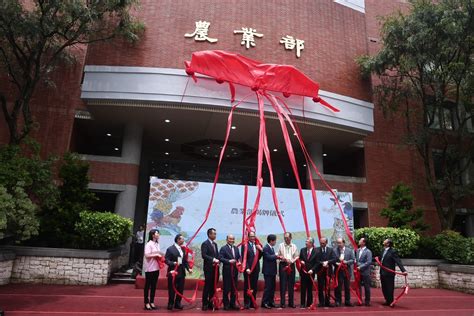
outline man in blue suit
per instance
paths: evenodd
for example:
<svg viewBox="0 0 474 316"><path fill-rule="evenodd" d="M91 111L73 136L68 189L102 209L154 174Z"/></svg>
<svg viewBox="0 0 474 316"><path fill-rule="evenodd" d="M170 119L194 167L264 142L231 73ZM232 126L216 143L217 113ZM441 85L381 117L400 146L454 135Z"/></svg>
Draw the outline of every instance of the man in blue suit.
<svg viewBox="0 0 474 316"><path fill-rule="evenodd" d="M250 286L252 292L252 296L256 299L257 295L258 279L260 271L260 266L259 261L262 255L263 248L257 242L255 232L249 232L248 235L247 252L247 256L246 261L241 264L245 264L244 283L244 309L256 308L247 292ZM245 245L241 245L241 253L243 257L245 253ZM251 269L255 262L254 270Z"/></svg>
<svg viewBox="0 0 474 316"><path fill-rule="evenodd" d="M275 253L274 247L276 243L276 235L271 234L267 236L267 244L263 249L263 265L262 272L264 276L264 280L265 284L263 297L262 300L262 307L269 309L276 306L274 303L275 288L276 284L277 266L277 261L278 257Z"/></svg>
<svg viewBox="0 0 474 316"><path fill-rule="evenodd" d="M362 297L362 285L364 286L364 290L365 306L370 306L371 291L370 287L371 283L370 274L371 276L372 254L371 250L366 247L367 243L366 237L359 240L359 247L356 253L356 257L357 269L359 270L361 279L360 291Z"/></svg>
<svg viewBox="0 0 474 316"><path fill-rule="evenodd" d="M235 241L235 237L232 235L228 235L226 239L227 243L226 245L222 246L219 252L219 259L223 264L223 298L224 310L238 310L239 308L235 306L236 298L236 292L235 290L237 286L238 276L238 272L237 263L240 259L239 249L234 245ZM230 293L230 299L228 298Z"/></svg>

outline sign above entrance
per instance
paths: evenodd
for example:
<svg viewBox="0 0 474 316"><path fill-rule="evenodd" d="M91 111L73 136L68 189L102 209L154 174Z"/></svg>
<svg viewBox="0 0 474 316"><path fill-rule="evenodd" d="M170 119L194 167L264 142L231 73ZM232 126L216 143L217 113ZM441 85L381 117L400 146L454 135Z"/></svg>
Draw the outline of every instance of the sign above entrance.
<svg viewBox="0 0 474 316"><path fill-rule="evenodd" d="M195 22L195 28L194 32L190 33L185 33L183 37L189 38L193 38L197 42L206 42L214 43L218 42L218 38L212 38L208 36L210 24L210 22L200 20ZM241 29L232 31L235 34L242 34L241 45L248 49L252 48L256 46L256 38L263 38L264 34L258 33L256 29L252 27L241 27ZM295 37L290 35L286 35L281 37L279 43L284 45L285 50L294 50L297 58L301 58L301 53L304 48L304 40L295 38Z"/></svg>

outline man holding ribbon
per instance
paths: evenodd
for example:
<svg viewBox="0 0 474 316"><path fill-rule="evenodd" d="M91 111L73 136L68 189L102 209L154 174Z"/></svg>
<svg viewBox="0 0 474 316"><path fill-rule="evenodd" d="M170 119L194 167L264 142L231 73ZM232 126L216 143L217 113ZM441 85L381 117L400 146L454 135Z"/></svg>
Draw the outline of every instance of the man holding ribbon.
<svg viewBox="0 0 474 316"><path fill-rule="evenodd" d="M205 311L205 310L217 308L217 306L214 306L212 300L215 294L216 276L218 280L219 274L219 254L217 244L215 241L217 235L215 228L208 228L207 233L208 239L204 241L201 245L201 253L203 260L203 267L205 280L202 299L202 310Z"/></svg>
<svg viewBox="0 0 474 316"><path fill-rule="evenodd" d="M386 239L383 243L384 249L381 255L381 262L382 266L380 269L380 277L383 295L384 295L385 301L383 305L393 307L392 303L394 299L394 293L395 273L386 270L388 269L394 271L397 264L400 269L404 275L408 275L400 259L396 250L391 247L393 247L393 243L391 239ZM385 267L386 269L382 268Z"/></svg>
<svg viewBox="0 0 474 316"><path fill-rule="evenodd" d="M345 306L349 307L353 307L351 302L350 291L350 283L352 271L352 266L355 260L354 251L345 245L345 240L342 238L338 238L337 241L336 255L337 259L336 263L337 279L338 285L335 291L336 307L341 306L342 302L342 288L344 285L344 294Z"/></svg>
<svg viewBox="0 0 474 316"><path fill-rule="evenodd" d="M318 286L318 290L319 302L318 307L334 307L330 303L330 296L329 279L333 273L333 266L337 260L334 250L330 247L327 246L328 239L324 237L320 239L320 247L316 248L316 272L318 276L317 280Z"/></svg>
<svg viewBox="0 0 474 316"><path fill-rule="evenodd" d="M165 256L165 261L168 266L167 276L168 274L168 296L169 296L167 309L169 310L176 309L181 310L184 308L181 304L182 297L184 289L186 270L190 273L192 273L192 269L190 269L183 247L185 239L181 234L177 234L174 239L174 244L167 248Z"/></svg>
<svg viewBox="0 0 474 316"><path fill-rule="evenodd" d="M361 278L360 287L360 292L362 296L362 285L364 289L365 306L370 306L371 293L371 289L370 287L371 283L371 279L370 277L371 273L372 259L372 254L371 250L367 248L367 241L364 237L359 240L359 247L356 253L357 270L359 270Z"/></svg>
<svg viewBox="0 0 474 316"><path fill-rule="evenodd" d="M219 258L223 265L223 269L222 273L223 277L223 298L224 310L240 310L236 305L236 293L238 278L238 265L240 258L240 254L238 248L234 245L235 241L235 237L232 235L228 235L226 239L227 244L222 247L219 252Z"/></svg>
<svg viewBox="0 0 474 316"><path fill-rule="evenodd" d="M244 308L248 309L252 307L255 309L257 308L256 303L257 291L258 283L258 279L260 271L260 266L259 261L262 256L262 246L257 243L255 232L248 232L247 255L246 262L242 262L245 266L244 281ZM241 245L241 252L243 256L245 253L245 245Z"/></svg>
<svg viewBox="0 0 474 316"><path fill-rule="evenodd" d="M289 231L284 234L284 242L280 244L278 250L278 254L282 259L280 260L279 267L280 293L280 307L285 309L286 296L286 292L288 289L288 306L291 308L295 308L294 299L294 293L295 277L296 273L295 268L295 262L298 258L298 250L296 245L292 241L292 235Z"/></svg>
<svg viewBox="0 0 474 316"><path fill-rule="evenodd" d="M316 251L314 247L314 240L312 237L308 237L305 243L306 247L301 249L299 257L301 266L300 274L301 304L301 308L305 308L310 307L313 303L313 281L315 277L316 260Z"/></svg>

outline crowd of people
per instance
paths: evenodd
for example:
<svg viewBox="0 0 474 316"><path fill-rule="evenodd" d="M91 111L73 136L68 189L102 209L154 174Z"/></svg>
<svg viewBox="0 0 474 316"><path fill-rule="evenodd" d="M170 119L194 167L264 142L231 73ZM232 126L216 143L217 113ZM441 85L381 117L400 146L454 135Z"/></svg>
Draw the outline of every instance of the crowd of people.
<svg viewBox="0 0 474 316"><path fill-rule="evenodd" d="M299 250L292 240L292 234L288 232L284 234L284 241L276 247L277 236L273 234L268 235L266 245L259 243L254 232L248 232L248 242L237 247L234 235L227 235L226 244L219 249L216 241L216 229L211 228L207 230L207 239L201 244L201 254L203 259L204 281L202 300L202 311L219 309L220 302L215 294L222 264L222 303L224 310L240 310L237 300L237 285L239 272L244 275L244 309L257 309L256 303L259 274L263 273L264 289L261 301L261 307L267 309L278 308L296 308L294 293L296 272L298 269L300 277L300 308L307 308L315 306L313 295L313 286L318 288L318 307L336 307L343 306L352 307L350 282L354 277L354 266L357 270L360 298L358 305L371 306L371 270L373 256L365 238L359 239L357 252L347 246L343 238L337 238L337 248L329 247L327 238L321 238L317 248L312 237L306 238L305 247ZM168 248L165 253L161 252L159 244L160 231L153 229L148 233L148 240L144 249L144 263L145 277L144 300L146 310L152 310L157 308L154 303L155 292L160 268L160 261L167 264L168 298L167 310L183 310L182 300L186 273L192 273L184 247L185 238L180 234L175 236L173 245ZM380 255L380 261L384 269L380 269L380 279L386 306L393 306L394 294L395 273L391 272L397 264L403 274L407 274L390 238L383 242L384 249ZM275 304L276 280L279 274L279 304ZM260 260L264 261L260 268Z"/></svg>

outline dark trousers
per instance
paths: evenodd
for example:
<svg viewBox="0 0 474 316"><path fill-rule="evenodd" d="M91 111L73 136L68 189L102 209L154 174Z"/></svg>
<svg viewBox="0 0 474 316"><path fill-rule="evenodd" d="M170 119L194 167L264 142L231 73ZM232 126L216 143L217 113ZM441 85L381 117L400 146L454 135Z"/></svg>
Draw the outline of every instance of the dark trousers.
<svg viewBox="0 0 474 316"><path fill-rule="evenodd" d="M288 290L288 305L294 305L294 293L295 275L296 273L295 268L295 264L291 264L291 273L289 274L285 271L286 263L280 263L279 268L280 291L280 303L285 306L286 298L286 291Z"/></svg>
<svg viewBox="0 0 474 316"><path fill-rule="evenodd" d="M212 269L208 269L204 272L205 278L205 282L203 291L202 302L202 306L207 306L211 308L212 308L212 304L211 300L215 293L215 271L213 267Z"/></svg>
<svg viewBox="0 0 474 316"><path fill-rule="evenodd" d="M232 275L230 269L228 271L224 270L223 273L223 303L224 307L235 307L236 295L235 289L237 285L238 277L238 273L236 269L235 267ZM229 296L230 294L230 298L229 300Z"/></svg>
<svg viewBox="0 0 474 316"><path fill-rule="evenodd" d="M344 287L344 295L345 303L348 304L350 303L350 275L346 275L345 271L340 270L338 276L338 286L335 290L335 295L336 303L342 304L342 287Z"/></svg>
<svg viewBox="0 0 474 316"><path fill-rule="evenodd" d="M157 282L159 275L159 270L155 271L149 272L145 272L145 277L144 298L144 302L145 304L150 303L154 303L154 300Z"/></svg>
<svg viewBox="0 0 474 316"><path fill-rule="evenodd" d="M300 273L300 280L301 284L300 288L301 292L301 306L304 307L308 307L312 305L313 303L313 284L312 280L314 279L314 274L312 275L308 275L304 273Z"/></svg>
<svg viewBox="0 0 474 316"><path fill-rule="evenodd" d="M181 304L181 300L182 298L176 294L173 288L173 280L171 275L168 275L168 295L169 297L168 302L168 306L180 306ZM180 294L183 294L184 289L185 279L184 275L177 275L175 279L175 286L177 290Z"/></svg>
<svg viewBox="0 0 474 316"><path fill-rule="evenodd" d="M395 276L393 275L385 275L380 277L382 289L383 294L386 301L389 304L393 302Z"/></svg>
<svg viewBox="0 0 474 316"><path fill-rule="evenodd" d="M274 303L274 298L276 283L276 275L264 275L264 282L265 284L264 291L262 299L262 306L266 304L271 305L275 304Z"/></svg>
<svg viewBox="0 0 474 316"><path fill-rule="evenodd" d="M252 295L256 300L257 294L258 280L259 272L254 270L250 275L245 272L244 275L244 304L247 308L253 305L253 303L249 295L247 295L247 291L249 287L249 281L247 280L250 280L250 287L252 290ZM253 306L254 308L257 306Z"/></svg>
<svg viewBox="0 0 474 316"><path fill-rule="evenodd" d="M361 298L362 296L362 286L364 287L365 293L364 292L365 303L370 303L371 295L371 290L370 285L371 287L371 281L370 274L364 275L360 274L361 280L361 285L359 290L360 292Z"/></svg>
<svg viewBox="0 0 474 316"><path fill-rule="evenodd" d="M321 275L318 275L317 284L318 282L318 295L319 303L323 306L328 306L330 303L330 298L329 293L330 292L326 293L326 285L327 281L326 279L327 273L321 273Z"/></svg>

